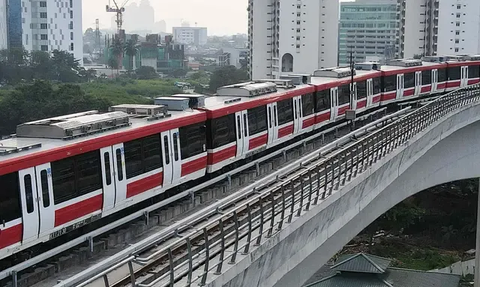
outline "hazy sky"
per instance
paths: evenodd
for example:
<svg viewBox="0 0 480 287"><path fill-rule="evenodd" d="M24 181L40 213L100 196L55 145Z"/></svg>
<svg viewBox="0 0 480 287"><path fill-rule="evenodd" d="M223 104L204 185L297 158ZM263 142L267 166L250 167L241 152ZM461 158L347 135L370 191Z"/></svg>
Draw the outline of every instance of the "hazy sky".
<svg viewBox="0 0 480 287"><path fill-rule="evenodd" d="M167 22L167 32L171 32L171 27L180 25L182 20L190 22L191 26L194 26L196 21L198 26L204 26L208 27L208 35L223 35L241 33L247 33L247 11L246 11L248 0L149 0L155 11L155 21L164 20ZM99 18L101 28L111 28L111 17L115 14L105 12L105 7L109 0L81 0L83 3L83 30L95 26L95 19ZM130 0L128 4L135 2L140 3L140 0ZM259 2L264 0L255 0ZM121 2L126 0L118 0Z"/></svg>

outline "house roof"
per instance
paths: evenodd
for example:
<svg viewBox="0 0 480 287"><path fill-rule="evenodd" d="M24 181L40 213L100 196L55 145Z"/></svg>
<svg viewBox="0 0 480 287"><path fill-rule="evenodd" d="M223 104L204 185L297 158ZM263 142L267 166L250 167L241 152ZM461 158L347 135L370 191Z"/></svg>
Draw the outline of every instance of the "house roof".
<svg viewBox="0 0 480 287"><path fill-rule="evenodd" d="M386 280L390 283L395 287L406 287L410 286L429 287L457 287L459 284L460 276L452 274L432 272L428 272L416 270L403 269L397 268L388 268L387 273Z"/></svg>
<svg viewBox="0 0 480 287"><path fill-rule="evenodd" d="M379 274L384 273L392 261L389 259L376 256L372 255L368 255L361 253L355 254L344 255L339 258L337 262L340 262L330 268L336 271L358 272L363 273L375 273Z"/></svg>
<svg viewBox="0 0 480 287"><path fill-rule="evenodd" d="M354 274L337 274L323 279L319 281L312 284L305 286L308 287L362 287L396 287L386 282L381 278L377 275L373 274L365 274L358 273ZM417 285L413 285L408 287L418 286Z"/></svg>

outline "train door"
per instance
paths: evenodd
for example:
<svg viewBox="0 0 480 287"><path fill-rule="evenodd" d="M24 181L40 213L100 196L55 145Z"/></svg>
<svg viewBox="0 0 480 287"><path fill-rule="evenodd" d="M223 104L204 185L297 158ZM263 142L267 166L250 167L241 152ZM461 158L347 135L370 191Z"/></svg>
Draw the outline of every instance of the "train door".
<svg viewBox="0 0 480 287"><path fill-rule="evenodd" d="M23 225L23 233L22 242L25 243L37 239L39 231L39 221L40 223L37 201L37 194L35 190L36 186L36 181L35 170L33 167L19 171L19 178L21 198L21 202Z"/></svg>
<svg viewBox="0 0 480 287"><path fill-rule="evenodd" d="M277 105L276 101L275 103L267 104L267 124L268 130L268 144L272 144L277 139L278 131L277 107Z"/></svg>
<svg viewBox="0 0 480 287"><path fill-rule="evenodd" d="M237 138L236 136L237 146L237 154L236 152L237 157L239 157L248 152L249 146L249 142L248 119L248 113L245 109L245 111L236 112L235 114L236 124L236 132Z"/></svg>
<svg viewBox="0 0 480 287"><path fill-rule="evenodd" d="M331 116L330 120L334 122L338 114L338 87L336 87L330 89L331 105Z"/></svg>
<svg viewBox="0 0 480 287"><path fill-rule="evenodd" d="M301 130L302 124L303 113L302 109L301 96L297 96L293 98L293 103L294 123L294 132L292 133L296 134Z"/></svg>
<svg viewBox="0 0 480 287"><path fill-rule="evenodd" d="M36 186L38 202L39 218L39 232L40 236L47 234L55 227L55 210L53 192L53 183L52 178L51 167L50 162L46 164L40 165L35 168L36 172Z"/></svg>
<svg viewBox="0 0 480 287"><path fill-rule="evenodd" d="M115 194L114 198L115 202L115 206L120 205L124 203L127 197L127 185L126 174L125 159L124 148L123 144L117 144L113 146L113 153L111 154L111 158L113 162L113 175L113 180L115 184Z"/></svg>
<svg viewBox="0 0 480 287"><path fill-rule="evenodd" d="M115 205L115 192L114 173L112 153L112 148L110 147L100 149L100 154L102 174L103 196L103 212L113 209Z"/></svg>
<svg viewBox="0 0 480 287"><path fill-rule="evenodd" d="M358 101L357 86L357 82L354 82L353 85L353 92L354 93L350 92L350 109L356 110L357 108ZM353 93L353 97L352 95ZM350 86L351 88L351 85Z"/></svg>
<svg viewBox="0 0 480 287"><path fill-rule="evenodd" d="M373 79L367 79L366 84L366 88L367 96L366 94L367 99L367 103L366 104L367 108L373 105Z"/></svg>
<svg viewBox="0 0 480 287"><path fill-rule="evenodd" d="M415 86L414 95L416 96L420 95L422 84L422 73L421 71L417 71L416 73L415 71Z"/></svg>
<svg viewBox="0 0 480 287"><path fill-rule="evenodd" d="M404 74L398 74L397 77L397 90L396 99L401 99L403 97L404 91Z"/></svg>
<svg viewBox="0 0 480 287"><path fill-rule="evenodd" d="M461 69L461 84L460 82L461 87L464 87L468 85L468 66L462 66Z"/></svg>
<svg viewBox="0 0 480 287"><path fill-rule="evenodd" d="M433 69L432 71L431 82L431 91L432 93L437 91L438 79L438 71L437 69Z"/></svg>
<svg viewBox="0 0 480 287"><path fill-rule="evenodd" d="M161 133L161 142L163 154L163 176L164 174L163 186L166 188L177 183L180 179L181 175L181 154L180 145L179 132L178 128L172 130Z"/></svg>

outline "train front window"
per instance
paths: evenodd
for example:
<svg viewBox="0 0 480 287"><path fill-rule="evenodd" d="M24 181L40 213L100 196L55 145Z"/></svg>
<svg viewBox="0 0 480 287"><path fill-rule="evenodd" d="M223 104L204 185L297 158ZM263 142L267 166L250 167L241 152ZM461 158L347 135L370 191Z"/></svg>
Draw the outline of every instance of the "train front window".
<svg viewBox="0 0 480 287"><path fill-rule="evenodd" d="M19 182L19 177L18 172L14 172L0 176L0 186L2 187L0 193L0 224L12 221L21 217L20 195Z"/></svg>

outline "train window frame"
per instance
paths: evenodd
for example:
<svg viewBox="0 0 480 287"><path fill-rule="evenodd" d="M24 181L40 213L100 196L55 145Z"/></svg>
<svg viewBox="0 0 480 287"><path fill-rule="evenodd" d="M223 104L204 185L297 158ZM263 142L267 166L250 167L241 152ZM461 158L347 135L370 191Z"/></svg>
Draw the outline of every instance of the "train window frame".
<svg viewBox="0 0 480 287"><path fill-rule="evenodd" d="M313 93L309 93L301 96L302 102L302 109L303 117L308 116L314 114L315 110L315 98Z"/></svg>
<svg viewBox="0 0 480 287"><path fill-rule="evenodd" d="M184 159L188 158L204 153L206 150L205 122L194 124L192 125L181 127L179 129L181 158Z"/></svg>
<svg viewBox="0 0 480 287"><path fill-rule="evenodd" d="M373 95L377 95L382 93L382 86L381 79L380 77L376 77L372 79L373 85Z"/></svg>
<svg viewBox="0 0 480 287"><path fill-rule="evenodd" d="M449 67L448 70L448 79L449 81L456 80L461 80L461 67L459 66L455 66L457 67Z"/></svg>
<svg viewBox="0 0 480 287"><path fill-rule="evenodd" d="M439 83L443 83L443 82L447 81L448 77L447 73L447 69L446 68L442 68L437 70L438 76L437 82Z"/></svg>
<svg viewBox="0 0 480 287"><path fill-rule="evenodd" d="M76 188L79 194L78 196L87 194L93 192L97 190L102 189L102 173L100 156L100 152L98 150L86 153L75 156L76 180ZM86 173L81 173L87 171L87 169L82 170L79 168L83 165L88 168L88 171L91 171L91 181L87 181Z"/></svg>
<svg viewBox="0 0 480 287"><path fill-rule="evenodd" d="M383 77L383 91L385 92L389 92L396 91L397 87L397 75L391 75Z"/></svg>
<svg viewBox="0 0 480 287"><path fill-rule="evenodd" d="M77 197L76 192L76 181L75 162L74 157L71 157L51 162L52 177L54 198L54 204L56 205L74 198Z"/></svg>
<svg viewBox="0 0 480 287"><path fill-rule="evenodd" d="M471 79L479 78L480 76L480 66L476 65L471 65L473 66L468 66L468 78Z"/></svg>
<svg viewBox="0 0 480 287"><path fill-rule="evenodd" d="M9 174L0 175L0 186L2 186L2 192L0 192L0 224L2 224L18 219L22 217L22 211L20 195L20 187L19 176L18 172L8 173Z"/></svg>
<svg viewBox="0 0 480 287"><path fill-rule="evenodd" d="M345 84L338 87L338 106L346 105L347 103L350 104L350 84Z"/></svg>
<svg viewBox="0 0 480 287"><path fill-rule="evenodd" d="M279 126L291 122L293 122L294 118L293 105L293 98L289 98L289 99L282 100L277 102L278 123Z"/></svg>
<svg viewBox="0 0 480 287"><path fill-rule="evenodd" d="M357 82L356 83L357 99L363 99L367 97L367 81L366 80ZM363 90L363 93L359 92L362 90ZM359 96L362 95L364 96Z"/></svg>
<svg viewBox="0 0 480 287"><path fill-rule="evenodd" d="M43 207L46 208L50 206L50 199L49 195L50 189L49 191L48 177L47 170L41 170L40 173L40 185L42 190L41 191L42 195Z"/></svg>
<svg viewBox="0 0 480 287"><path fill-rule="evenodd" d="M142 174L144 169L143 168L143 149L142 138L124 142L125 170L126 168L126 178L129 179Z"/></svg>
<svg viewBox="0 0 480 287"><path fill-rule="evenodd" d="M162 157L162 152L161 145L160 134L154 134L149 136L142 138L142 161L144 169L144 173L158 169L163 166ZM151 148L147 150L147 147Z"/></svg>
<svg viewBox="0 0 480 287"><path fill-rule="evenodd" d="M227 145L231 143L236 142L237 138L236 131L236 117L234 113L221 117L212 119L207 121L207 145L208 149L213 149Z"/></svg>
<svg viewBox="0 0 480 287"><path fill-rule="evenodd" d="M326 89L326 90L317 91L315 95L315 111L316 113L326 111L331 109L331 96L330 89Z"/></svg>
<svg viewBox="0 0 480 287"><path fill-rule="evenodd" d="M103 155L104 159L104 163L105 175L106 185L109 186L112 184L112 180L110 163L110 159L109 152L104 152Z"/></svg>
<svg viewBox="0 0 480 287"><path fill-rule="evenodd" d="M165 164L168 165L170 164L169 143L169 139L168 135L164 135L163 137L164 149L163 151L165 156ZM128 176L127 177L128 179Z"/></svg>
<svg viewBox="0 0 480 287"><path fill-rule="evenodd" d="M412 72L408 73L404 73L404 87L405 89L414 88L416 83L415 82L415 72Z"/></svg>
<svg viewBox="0 0 480 287"><path fill-rule="evenodd" d="M422 85L430 85L432 82L432 70L426 70L422 71Z"/></svg>
<svg viewBox="0 0 480 287"><path fill-rule="evenodd" d="M265 106L261 106L253 108L247 110L248 118L248 127L249 135L251 136L262 132L267 131L269 126L270 126L271 129L271 120L267 121L267 107ZM269 105L268 109L270 110L270 114L273 118L273 116L271 113L271 108ZM267 122L268 122L268 126L267 127Z"/></svg>
<svg viewBox="0 0 480 287"><path fill-rule="evenodd" d="M26 174L23 178L23 182L25 191L25 204L27 213L30 214L34 212L34 208L33 187L32 177L30 174Z"/></svg>

